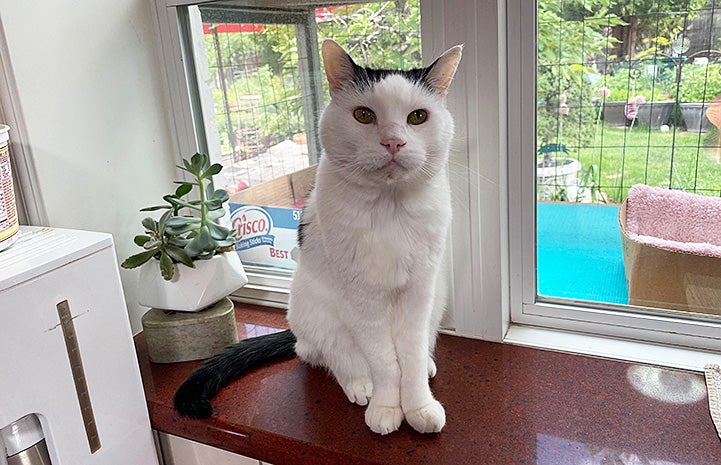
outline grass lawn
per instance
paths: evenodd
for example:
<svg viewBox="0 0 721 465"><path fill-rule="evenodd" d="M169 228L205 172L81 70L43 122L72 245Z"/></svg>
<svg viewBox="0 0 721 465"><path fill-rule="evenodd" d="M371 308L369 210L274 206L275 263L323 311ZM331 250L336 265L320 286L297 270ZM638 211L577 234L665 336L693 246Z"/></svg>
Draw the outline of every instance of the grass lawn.
<svg viewBox="0 0 721 465"><path fill-rule="evenodd" d="M703 134L686 132L673 128L665 133L645 127L634 127L632 130L601 125L598 129L595 141L583 147L573 147L569 144L570 156L577 158L581 161L584 170L593 165L597 166L596 183L608 197L610 202L619 203L626 195L631 186L638 183L693 192L704 195L721 196L721 164L715 160L719 134L715 131Z"/></svg>

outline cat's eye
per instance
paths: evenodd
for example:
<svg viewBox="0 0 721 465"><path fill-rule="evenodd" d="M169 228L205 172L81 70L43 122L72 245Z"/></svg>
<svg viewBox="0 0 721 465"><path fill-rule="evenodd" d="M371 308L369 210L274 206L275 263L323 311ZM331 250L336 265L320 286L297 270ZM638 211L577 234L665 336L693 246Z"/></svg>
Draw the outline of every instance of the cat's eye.
<svg viewBox="0 0 721 465"><path fill-rule="evenodd" d="M423 123L427 120L428 115L427 111L422 109L418 109L411 112L408 116L407 120L409 124L414 125L419 125Z"/></svg>
<svg viewBox="0 0 721 465"><path fill-rule="evenodd" d="M359 122L363 124L369 124L375 121L375 115L373 111L365 107L361 107L354 110L354 118Z"/></svg>

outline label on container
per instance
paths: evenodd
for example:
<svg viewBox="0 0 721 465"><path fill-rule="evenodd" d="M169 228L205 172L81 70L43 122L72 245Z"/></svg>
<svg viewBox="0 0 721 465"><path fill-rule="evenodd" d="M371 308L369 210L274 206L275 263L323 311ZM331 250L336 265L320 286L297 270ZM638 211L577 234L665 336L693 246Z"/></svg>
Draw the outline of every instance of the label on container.
<svg viewBox="0 0 721 465"><path fill-rule="evenodd" d="M300 209L268 207L230 203L231 214L230 219L232 228L236 229L236 242L235 247L243 264L267 266L292 270L296 268L296 263L292 258L292 251L297 245L297 230L302 212Z"/></svg>
<svg viewBox="0 0 721 465"><path fill-rule="evenodd" d="M19 228L14 192L8 144L6 144L0 147L0 244L14 235L18 232Z"/></svg>

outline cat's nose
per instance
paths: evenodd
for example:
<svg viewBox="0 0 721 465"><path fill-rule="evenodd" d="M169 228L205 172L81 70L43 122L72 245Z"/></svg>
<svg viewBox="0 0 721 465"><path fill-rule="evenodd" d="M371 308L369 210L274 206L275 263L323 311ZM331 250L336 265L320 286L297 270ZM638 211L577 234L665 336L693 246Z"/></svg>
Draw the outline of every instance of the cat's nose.
<svg viewBox="0 0 721 465"><path fill-rule="evenodd" d="M391 155L396 155L400 149L402 147L406 145L406 141L401 139L397 137L389 137L384 139L380 142Z"/></svg>

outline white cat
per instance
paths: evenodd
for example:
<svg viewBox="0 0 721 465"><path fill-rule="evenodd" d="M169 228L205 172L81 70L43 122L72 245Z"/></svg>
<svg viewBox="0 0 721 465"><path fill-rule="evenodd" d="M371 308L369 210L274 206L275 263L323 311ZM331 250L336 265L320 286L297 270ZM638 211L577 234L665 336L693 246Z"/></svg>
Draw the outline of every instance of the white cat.
<svg viewBox="0 0 721 465"><path fill-rule="evenodd" d="M318 166L315 186L306 202L299 232L300 258L292 283L288 319L290 331L245 341L212 358L192 374L175 395L175 407L182 413L196 417L209 416L212 411L208 399L242 371L275 357L296 355L310 364L328 367L351 402L366 406L365 421L375 433L388 434L398 429L404 418L416 430L423 433L439 432L446 422L444 409L431 393L427 379L436 375L433 353L445 296L436 294L447 231L451 218L450 191L446 169L454 124L445 104L445 96L461 57L461 45L451 48L427 68L405 71L377 70L359 67L338 44L327 39L322 48L325 69L330 87L331 101L320 119L320 135L324 153ZM248 352L264 353L249 361ZM254 351L242 348L253 344Z"/></svg>

